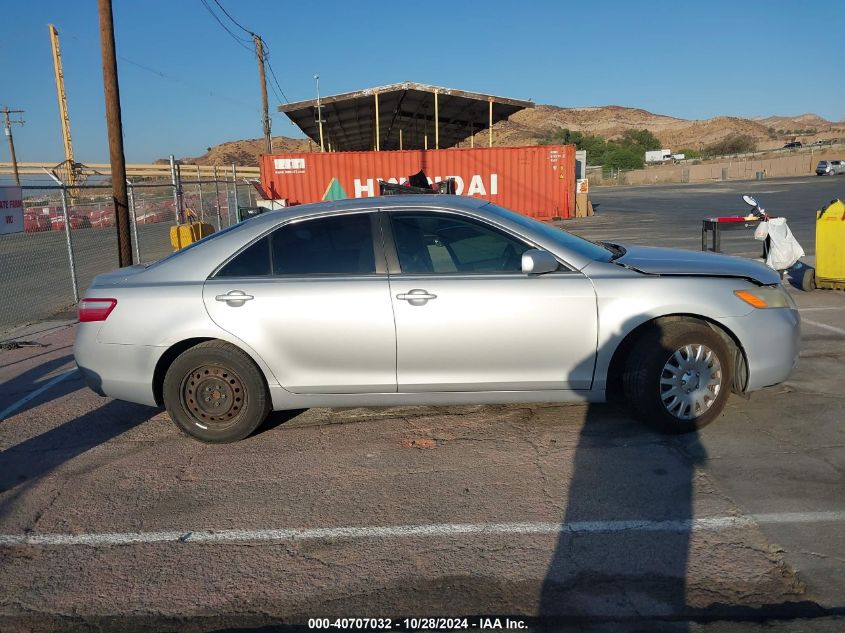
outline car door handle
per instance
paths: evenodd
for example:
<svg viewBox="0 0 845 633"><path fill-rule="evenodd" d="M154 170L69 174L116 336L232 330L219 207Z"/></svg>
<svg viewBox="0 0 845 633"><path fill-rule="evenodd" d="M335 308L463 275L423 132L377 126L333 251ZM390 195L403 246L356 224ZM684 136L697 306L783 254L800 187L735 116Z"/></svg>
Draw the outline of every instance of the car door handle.
<svg viewBox="0 0 845 633"><path fill-rule="evenodd" d="M429 300L436 299L437 295L429 293L423 289L413 289L406 293L401 293L396 295L396 298L400 300L408 301L413 305L422 305Z"/></svg>
<svg viewBox="0 0 845 633"><path fill-rule="evenodd" d="M254 296L245 293L239 290L233 290L228 293L215 296L215 300L221 302L225 302L231 306L236 307L242 306L245 301L254 299Z"/></svg>

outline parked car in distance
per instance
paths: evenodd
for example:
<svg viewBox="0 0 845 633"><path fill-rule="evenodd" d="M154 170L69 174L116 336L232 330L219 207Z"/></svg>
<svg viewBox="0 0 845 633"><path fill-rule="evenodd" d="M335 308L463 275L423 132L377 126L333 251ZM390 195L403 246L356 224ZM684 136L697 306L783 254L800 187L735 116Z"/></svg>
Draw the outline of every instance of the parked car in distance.
<svg viewBox="0 0 845 633"><path fill-rule="evenodd" d="M820 160L816 167L816 175L821 176L834 174L834 169L830 161L824 160Z"/></svg>
<svg viewBox="0 0 845 633"><path fill-rule="evenodd" d="M829 161L832 168L834 174L845 174L845 160L832 160Z"/></svg>
<svg viewBox="0 0 845 633"><path fill-rule="evenodd" d="M802 143L799 141L792 141L794 142L789 142L784 145L783 148L787 149L794 148L798 148L802 147Z"/></svg>
<svg viewBox="0 0 845 633"><path fill-rule="evenodd" d="M624 394L635 416L662 432L692 432L716 419L732 391L745 393L784 381L799 358L800 317L777 272L759 262L717 254L586 240L479 199L447 195L407 195L308 204L265 213L211 235L151 265L135 265L95 277L80 304L74 355L86 383L99 394L166 408L179 429L204 442L232 442L252 434L271 411L298 408L582 401L599 403L615 393Z"/></svg>

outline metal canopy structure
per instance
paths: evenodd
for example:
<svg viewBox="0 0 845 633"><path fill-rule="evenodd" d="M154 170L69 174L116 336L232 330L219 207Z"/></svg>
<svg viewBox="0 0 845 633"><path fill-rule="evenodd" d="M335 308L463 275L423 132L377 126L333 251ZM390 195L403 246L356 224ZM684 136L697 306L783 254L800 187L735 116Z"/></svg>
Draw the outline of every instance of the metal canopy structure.
<svg viewBox="0 0 845 633"><path fill-rule="evenodd" d="M523 109L535 107L532 102L415 83L408 82L281 105L277 109L284 113L309 137L328 151L354 151L416 149L445 149L467 140L474 144L473 136L480 131L488 129L488 144L492 146L492 125Z"/></svg>

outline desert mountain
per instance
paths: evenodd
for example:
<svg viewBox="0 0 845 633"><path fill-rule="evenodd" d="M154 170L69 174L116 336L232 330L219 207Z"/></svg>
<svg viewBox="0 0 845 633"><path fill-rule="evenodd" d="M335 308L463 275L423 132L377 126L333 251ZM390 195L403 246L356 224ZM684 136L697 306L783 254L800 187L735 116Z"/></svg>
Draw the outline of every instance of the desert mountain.
<svg viewBox="0 0 845 633"><path fill-rule="evenodd" d="M549 105L539 105L534 108L521 111L494 126L494 146L532 145L555 129L564 128L609 138L620 136L628 129L648 129L660 139L664 147L676 150L687 148L699 149L730 136L739 135L750 135L761 149L780 148L785 140L791 140L796 130L815 130L814 134L800 136L801 140L809 142L819 138L842 137L845 133L845 121L837 123L828 121L814 114L805 114L793 117L774 116L760 119L752 119L724 116L703 120L688 120L652 113L642 109L611 105L598 107L566 108ZM182 162L208 165L257 165L259 156L263 151L263 139L251 139L227 142L213 147L204 155L194 158L184 158ZM298 139L281 136L273 138L273 152L278 153L312 151L313 146L308 139ZM488 146L487 130L476 134L475 143L480 147Z"/></svg>

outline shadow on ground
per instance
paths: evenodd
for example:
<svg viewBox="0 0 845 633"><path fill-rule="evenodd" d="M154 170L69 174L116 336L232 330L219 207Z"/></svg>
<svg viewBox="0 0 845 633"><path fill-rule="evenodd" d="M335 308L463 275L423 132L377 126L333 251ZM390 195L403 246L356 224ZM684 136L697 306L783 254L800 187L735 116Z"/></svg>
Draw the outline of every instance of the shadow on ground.
<svg viewBox="0 0 845 633"><path fill-rule="evenodd" d="M118 401L109 401L104 405L0 452L0 493L14 491L0 501L0 519L6 516L20 496L38 480L79 455L114 438L148 420L159 412L155 408Z"/></svg>

